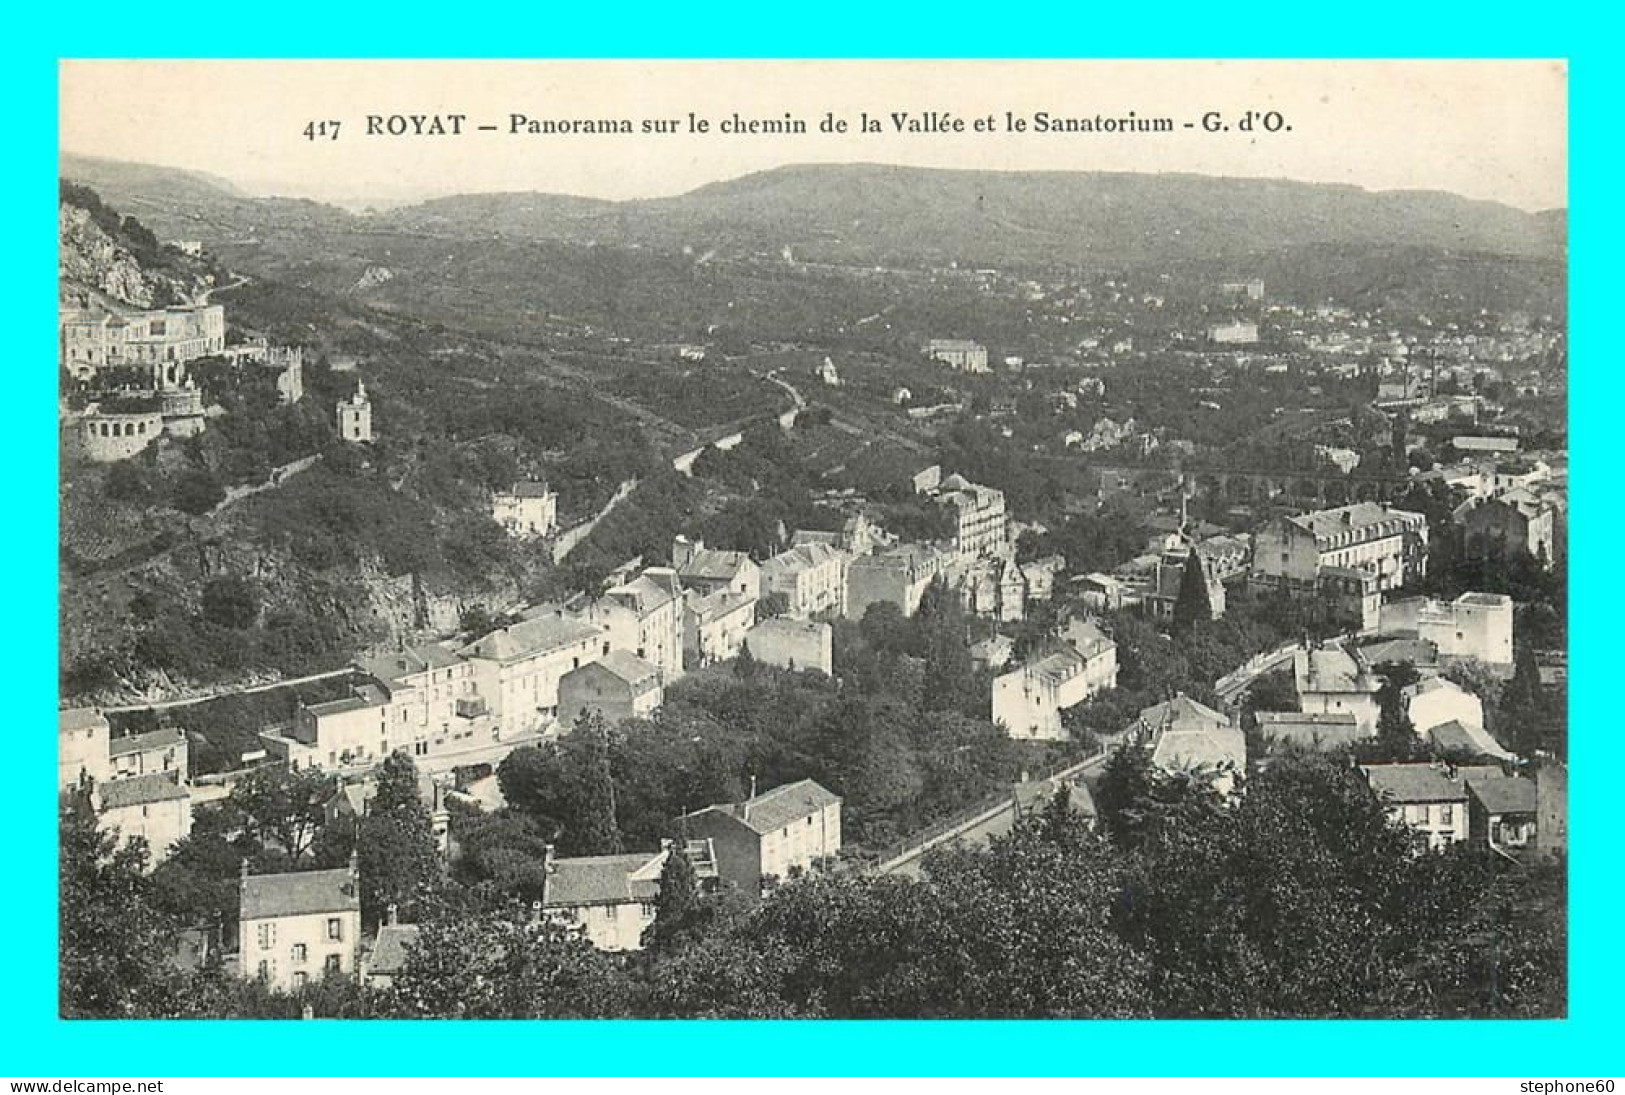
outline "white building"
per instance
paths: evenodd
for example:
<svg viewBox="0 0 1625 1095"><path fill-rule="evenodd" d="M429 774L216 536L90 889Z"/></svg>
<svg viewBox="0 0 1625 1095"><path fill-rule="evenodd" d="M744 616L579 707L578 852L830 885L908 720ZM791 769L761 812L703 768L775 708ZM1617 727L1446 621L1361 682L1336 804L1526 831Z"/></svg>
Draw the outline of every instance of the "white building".
<svg viewBox="0 0 1625 1095"><path fill-rule="evenodd" d="M354 855L348 868L251 876L245 859L240 883L239 944L239 970L242 978L262 980L270 989L294 993L326 977L353 977L357 974L361 931L359 873Z"/></svg>
<svg viewBox="0 0 1625 1095"><path fill-rule="evenodd" d="M943 480L934 493L937 502L951 509L954 519L954 549L965 563L984 556L1005 554L1008 550L1009 532L1005 497L1002 491L969 482L962 476L955 474Z"/></svg>
<svg viewBox="0 0 1625 1095"><path fill-rule="evenodd" d="M706 595L690 589L684 595L684 656L686 666L693 668L732 658L738 654L747 633L755 623L756 599L727 589L722 589Z"/></svg>
<svg viewBox="0 0 1625 1095"><path fill-rule="evenodd" d="M477 694L484 699L502 732L509 735L543 729L555 723L559 702L559 682L565 674L610 653L611 639L607 627L556 612L547 612L495 630L463 647L458 654L472 664Z"/></svg>
<svg viewBox="0 0 1625 1095"><path fill-rule="evenodd" d="M804 619L819 615L844 616L846 604L847 555L838 549L822 543L804 543L770 558L760 567L763 591L778 594L786 599L788 616Z"/></svg>
<svg viewBox="0 0 1625 1095"><path fill-rule="evenodd" d="M373 441L372 405L366 394L364 381L358 380L356 393L350 398L339 402L336 408L338 432L341 440L352 443L369 443Z"/></svg>
<svg viewBox="0 0 1625 1095"><path fill-rule="evenodd" d="M1069 624L1060 647L994 679L992 690L992 718L1014 739L1056 741L1070 737L1061 720L1061 713L1117 685L1116 645L1088 620L1078 619Z"/></svg>
<svg viewBox="0 0 1625 1095"><path fill-rule="evenodd" d="M1381 606L1379 630L1382 636L1419 639L1434 644L1441 659L1476 658L1494 666L1509 668L1514 658L1514 604L1506 595L1467 591L1450 603L1420 597L1391 601Z"/></svg>
<svg viewBox="0 0 1625 1095"><path fill-rule="evenodd" d="M578 614L581 618L606 629L611 646L635 655L657 667L667 684L683 676L684 599L676 571L669 568L647 568L637 578L612 587Z"/></svg>
<svg viewBox="0 0 1625 1095"><path fill-rule="evenodd" d="M1432 729L1453 721L1469 726L1482 728L1484 724L1483 704L1478 696L1445 677L1432 677L1420 681L1402 690L1402 701L1416 733L1424 739Z"/></svg>
<svg viewBox="0 0 1625 1095"><path fill-rule="evenodd" d="M677 853L675 843L667 840L661 851L587 857L555 858L548 848L543 908L546 915L560 924L573 928L600 950L616 952L641 950L643 935L654 922L661 875L671 854L686 854L694 867L696 880L703 888L713 883L717 876L716 855L709 840L687 840L682 853Z"/></svg>
<svg viewBox="0 0 1625 1095"><path fill-rule="evenodd" d="M557 494L550 489L546 483L523 481L514 484L510 491L494 493L492 501L492 516L512 537L545 537L557 530Z"/></svg>
<svg viewBox="0 0 1625 1095"><path fill-rule="evenodd" d="M1376 694L1381 686L1357 651L1352 654L1336 644L1318 648L1294 651L1294 680L1300 711L1307 714L1332 714L1346 711L1354 715L1361 734L1374 733L1380 712Z"/></svg>
<svg viewBox="0 0 1625 1095"><path fill-rule="evenodd" d="M958 339L936 339L928 342L922 352L930 358L948 365L958 371L970 373L989 373L990 369L986 347L973 341Z"/></svg>

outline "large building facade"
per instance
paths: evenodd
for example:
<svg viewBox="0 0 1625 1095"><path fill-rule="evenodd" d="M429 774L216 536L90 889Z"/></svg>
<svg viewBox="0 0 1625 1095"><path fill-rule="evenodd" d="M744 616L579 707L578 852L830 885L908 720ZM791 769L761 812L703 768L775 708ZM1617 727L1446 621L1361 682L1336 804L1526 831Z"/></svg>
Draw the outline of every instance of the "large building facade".
<svg viewBox="0 0 1625 1095"><path fill-rule="evenodd" d="M62 365L72 378L89 381L102 369L132 367L150 373L150 387L156 390L178 390L187 381L186 362L225 350L224 308L218 305L197 305L146 311L117 312L95 309L67 309L59 314Z"/></svg>

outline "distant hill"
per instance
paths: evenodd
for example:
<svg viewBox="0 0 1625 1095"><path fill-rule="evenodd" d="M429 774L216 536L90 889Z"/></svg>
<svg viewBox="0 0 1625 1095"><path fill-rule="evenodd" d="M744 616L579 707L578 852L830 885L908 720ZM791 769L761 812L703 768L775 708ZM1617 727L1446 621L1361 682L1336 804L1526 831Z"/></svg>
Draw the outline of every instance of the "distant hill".
<svg viewBox="0 0 1625 1095"><path fill-rule="evenodd" d="M793 165L708 185L673 198L618 202L536 193L465 194L359 216L314 201L247 197L224 181L198 173L68 155L62 158L62 175L87 183L167 236L210 235L246 242L271 233L382 232L478 239L495 237L706 252L778 254L786 246L799 260L853 263L997 265L1062 263L1129 265L1238 257L1323 245L1417 248L1561 261L1566 253L1566 211L1536 214L1439 192L1370 192L1351 186L1166 174L956 171L872 165Z"/></svg>
<svg viewBox="0 0 1625 1095"><path fill-rule="evenodd" d="M205 173L63 153L59 161L60 178L92 187L109 204L136 216L162 239L202 239L215 248L225 244L248 244L270 233L304 233L343 230L356 219L338 208L306 200L252 197L243 193L227 181Z"/></svg>
<svg viewBox="0 0 1625 1095"><path fill-rule="evenodd" d="M834 262L1004 264L1064 262L1134 264L1202 257L1240 256L1311 245L1407 246L1534 258L1562 258L1566 240L1549 217L1438 192L1368 192L1354 187L1253 179L1099 173L954 171L869 165L789 166L713 184L673 198L613 203L526 194L466 195L400 208L373 219L396 229L704 250L775 252L788 246L797 258Z"/></svg>

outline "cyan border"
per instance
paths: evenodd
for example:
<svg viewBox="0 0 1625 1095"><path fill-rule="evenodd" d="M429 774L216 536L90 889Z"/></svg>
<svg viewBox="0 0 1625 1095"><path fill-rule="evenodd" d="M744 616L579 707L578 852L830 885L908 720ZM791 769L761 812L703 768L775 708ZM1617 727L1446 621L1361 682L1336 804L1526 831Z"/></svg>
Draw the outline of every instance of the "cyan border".
<svg viewBox="0 0 1625 1095"><path fill-rule="evenodd" d="M1604 569L1615 519L1606 500L1620 385L1607 351L1618 229L1609 213L1615 202L1613 35L1559 5L1265 4L974 7L937 4L885 11L878 5L579 7L391 4L376 12L296 0L269 5L148 6L83 3L9 13L5 46L12 156L1 177L15 227L2 275L25 320L10 363L10 533L0 543L8 577L15 696L6 897L0 906L9 956L1 999L0 1072L14 1076L169 1075L1065 1074L1102 1075L1605 1075L1619 1070L1620 946L1617 941L1619 809L1606 742L1615 731L1604 676L1617 600L1618 569ZM56 572L55 291L56 64L59 57L1567 57L1571 64L1571 292L1573 500L1572 584L1588 594L1572 604L1572 883L1570 1019L1546 1022L860 1022L280 1023L232 1022L66 1023L56 1019L54 753Z"/></svg>

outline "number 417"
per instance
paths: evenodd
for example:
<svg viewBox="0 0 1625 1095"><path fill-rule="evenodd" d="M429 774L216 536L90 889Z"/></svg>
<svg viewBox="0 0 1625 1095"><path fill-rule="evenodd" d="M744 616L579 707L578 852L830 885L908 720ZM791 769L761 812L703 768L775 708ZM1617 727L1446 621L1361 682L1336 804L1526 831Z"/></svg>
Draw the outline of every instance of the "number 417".
<svg viewBox="0 0 1625 1095"><path fill-rule="evenodd" d="M307 139L312 141L323 138L331 140L337 140L341 124L340 120L324 120L322 121L311 121L303 128L303 134Z"/></svg>

